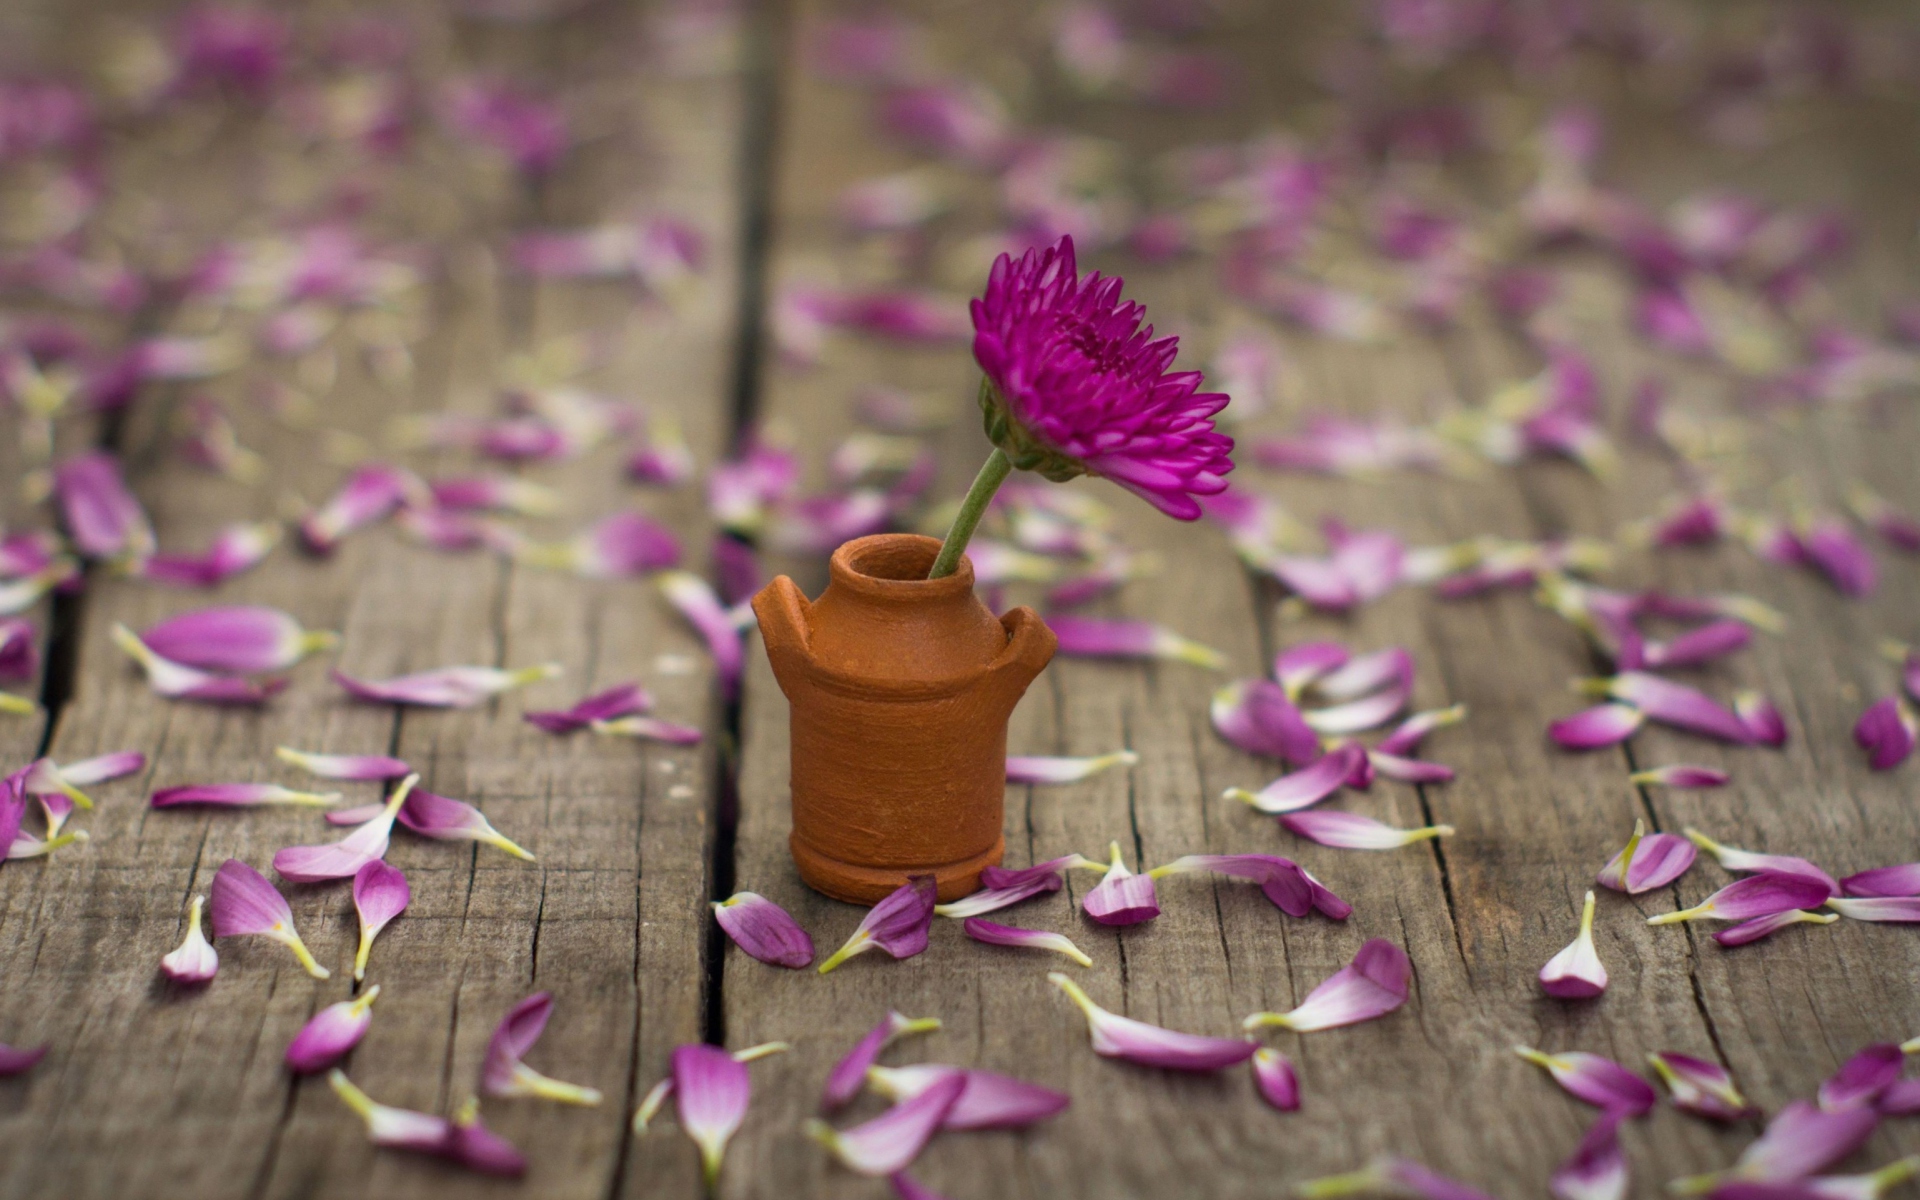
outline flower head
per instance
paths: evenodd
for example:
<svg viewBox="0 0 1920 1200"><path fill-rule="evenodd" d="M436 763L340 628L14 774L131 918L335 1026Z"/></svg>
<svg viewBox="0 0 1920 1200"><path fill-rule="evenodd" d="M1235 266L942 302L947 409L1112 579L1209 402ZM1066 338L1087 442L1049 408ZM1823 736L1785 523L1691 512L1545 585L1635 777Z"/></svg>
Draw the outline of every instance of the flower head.
<svg viewBox="0 0 1920 1200"><path fill-rule="evenodd" d="M1078 274L1071 237L1049 248L1030 250L1017 261L1004 254L994 263L984 295L972 303L975 357L987 377L980 397L988 436L1016 465L1059 481L1085 473L1107 477L1178 519L1193 520L1202 514L1195 497L1224 491L1233 440L1214 431L1212 417L1229 402L1225 394L1199 392L1200 372L1168 372L1177 351L1177 338L1153 339L1151 326L1141 328L1142 306L1120 300L1121 279Z"/></svg>

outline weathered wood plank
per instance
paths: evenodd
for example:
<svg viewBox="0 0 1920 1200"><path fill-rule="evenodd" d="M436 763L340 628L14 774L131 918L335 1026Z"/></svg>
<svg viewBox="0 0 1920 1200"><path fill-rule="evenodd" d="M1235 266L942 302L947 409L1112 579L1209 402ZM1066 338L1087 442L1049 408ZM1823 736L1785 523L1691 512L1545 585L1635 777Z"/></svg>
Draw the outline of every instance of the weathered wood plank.
<svg viewBox="0 0 1920 1200"><path fill-rule="evenodd" d="M1783 751L1728 748L1655 728L1632 739L1620 760L1628 768L1696 761L1726 768L1735 780L1727 790L1699 793L1651 789L1644 800L1652 823L1671 832L1692 826L1733 846L1807 856L1837 875L1908 858L1919 839L1900 772L1872 773L1849 733L1865 704L1895 689L1894 670L1877 652L1881 638L1910 634L1915 564L1869 537L1882 571L1880 590L1868 601L1847 600L1810 572L1762 564L1742 547L1632 555L1622 564L1621 582L1682 592L1742 592L1780 608L1790 622L1785 636L1757 636L1753 648L1687 678L1722 698L1739 686L1755 687L1781 704L1791 737ZM1804 927L1731 952L1713 943L1709 924L1667 933L1663 954L1687 953L1717 1051L1755 1102L1770 1108L1808 1094L1843 1061L1869 1042L1902 1039L1919 1018L1908 982L1920 967L1909 929L1844 921L1830 928ZM1798 112L1804 134L1755 158L1679 148L1646 124L1619 120L1623 143L1607 161L1607 172L1658 203L1729 182L1775 203L1838 202L1853 216L1862 243L1835 291L1836 317L1870 328L1912 258L1909 238L1890 217L1911 174L1859 171L1882 137L1912 121L1910 112L1862 122L1858 107L1815 102ZM1812 502L1837 511L1849 483L1863 480L1910 510L1920 498L1905 463L1916 434L1911 404L1826 405L1803 413L1748 411L1742 422L1752 444L1733 464L1738 502L1774 509L1784 496L1770 483L1796 479ZM1653 352L1604 319L1627 300L1617 279L1590 263L1577 263L1573 273L1599 302L1576 336L1597 354L1617 413L1640 378L1667 377L1682 404L1732 412L1751 392L1730 374ZM1548 522L1559 529L1607 535L1622 520L1648 516L1684 483L1671 467L1643 454L1630 456L1624 478L1604 488L1566 468L1548 467L1523 475L1523 485ZM1481 329L1469 338L1468 358L1483 373L1505 376L1526 369L1526 352ZM1890 1121L1847 1167L1865 1167L1914 1150L1914 1132L1904 1123ZM1676 907L1695 903L1731 878L1705 858L1674 890Z"/></svg>
<svg viewBox="0 0 1920 1200"><path fill-rule="evenodd" d="M1415 850L1374 859L1276 840L1264 824L1214 801L1222 783L1258 784L1265 769L1219 746L1204 726L1205 688L1180 678L1185 668L1146 671L1061 662L1015 718L1016 749L1091 754L1128 742L1148 760L1130 782L1109 780L1014 797L1008 827L1010 855L1025 841L1032 860L1131 832L1148 863L1204 848L1293 853L1360 906L1351 930L1287 923L1277 937L1264 902L1231 884L1214 888L1218 915L1197 920L1175 897L1190 881L1167 881L1167 912L1152 925L1116 939L1127 946L1120 993L1095 996L1125 1011L1185 1028L1231 1028L1226 1018L1256 1007L1284 1007L1345 960L1364 932L1403 938L1414 953L1419 993L1405 1016L1376 1028L1307 1040L1298 1048L1309 1108L1297 1117L1276 1119L1244 1087L1153 1079L1147 1087L1114 1086L1115 1074L1145 1074L1096 1062L1070 1013L1014 957L951 945L938 935L927 959L894 967L876 959L867 992L785 975L729 953L728 1040L738 1043L832 1028L836 1044L769 1067L762 1103L737 1149L736 1194L763 1178L839 1194L847 1177L821 1167L791 1125L812 1109L817 1081L840 1050L891 1006L942 1013L951 1027L901 1057L1018 1064L1029 1075L1075 1093L1077 1108L1047 1128L1021 1139L971 1139L933 1147L925 1173L934 1185L958 1186L1003 1163L1012 1190L1130 1189L1190 1183L1197 1169L1221 1195L1350 1166L1372 1152L1410 1152L1447 1171L1487 1183L1535 1186L1571 1149L1589 1114L1534 1076L1507 1048L1515 1042L1596 1050L1635 1064L1648 1050L1713 1052L1713 1031L1696 1001L1692 958L1640 922L1663 906L1605 895L1601 952L1616 972L1610 996L1595 1005L1563 1005L1539 995L1538 967L1573 936L1581 896L1641 810L1624 765L1606 757L1567 759L1546 746L1541 705L1590 667L1584 647L1520 594L1440 605L1425 594L1401 593L1346 621L1276 625L1268 642L1334 635L1366 647L1407 644L1422 666L1420 707L1464 701L1475 714L1463 732L1439 735L1433 754L1460 769L1459 782L1422 796L1386 783L1348 806L1403 824L1449 821L1461 830L1436 859ZM1380 525L1422 545L1490 531L1539 538L1548 529L1509 475L1472 485L1408 479L1377 488L1287 480L1280 493L1302 515L1329 510L1360 527ZM792 156L782 193L776 269L820 269L832 243L824 212L836 189L863 176L904 165L882 149L850 146L837 132L861 119L857 101L794 76L786 108ZM739 886L767 891L814 929L824 953L854 922L841 908L807 895L785 861L784 705L764 672L749 678ZM1268 597L1248 598L1223 544L1128 512L1128 540L1160 549L1170 562L1166 578L1133 585L1121 607L1223 646L1245 674L1255 669L1245 627L1251 611L1270 618ZM1428 395L1454 391L1440 346L1342 348L1287 337L1314 404L1354 412L1418 415ZM864 377L923 379L915 358L847 348L814 378L774 377L767 415L808 420L803 444L818 455L846 428L820 398L847 393ZM1725 1161L1746 1132L1718 1133L1670 1112L1627 1134L1630 1149L1655 1178ZM1127 270L1162 327L1199 332L1201 348L1223 317L1188 298L1206 284ZM1066 898L1030 905L1027 924L1068 929L1090 949L1116 940L1072 916ZM963 479L983 447L942 447L944 476ZM1315 1053L1338 1035L1364 1050ZM968 374L959 354L946 360L954 377ZM941 22L938 36L972 44Z"/></svg>
<svg viewBox="0 0 1920 1200"><path fill-rule="evenodd" d="M188 781L292 777L271 759L274 745L403 755L423 771L423 787L473 801L541 862L397 836L390 857L413 881L413 906L380 940L367 981L385 984L372 1031L347 1068L379 1100L442 1112L469 1094L492 1025L510 1004L536 989L556 992L556 1021L533 1060L554 1075L601 1086L607 1103L586 1113L532 1102L489 1102L489 1124L527 1150L541 1194L605 1195L622 1176L685 1194L696 1186L681 1162L627 1161L625 1127L637 1072L661 1070L670 1045L700 1036L709 809L716 791L717 736L684 751L589 737L556 740L521 723L522 708L560 706L599 686L644 681L665 716L718 732L720 712L705 649L644 582L599 584L511 569L486 557L439 558L382 529L353 538L325 563L285 551L210 599L280 605L311 627L342 630L341 668L374 677L454 663L561 662L565 678L475 712L408 714L348 703L314 662L298 668L290 691L260 714L224 713L157 701L105 641L112 620L139 626L209 600L110 580L89 595L77 692L53 748L63 759L129 745L154 756L147 778L103 789L92 846L33 871L1 871L9 993L56 1051L0 1122L0 1195L39 1195L54 1171L69 1194L406 1194L482 1185L436 1164L370 1150L361 1127L318 1080L295 1084L278 1061L287 1039L316 1008L348 994L355 919L344 887L289 887L302 933L335 978L313 983L276 946L222 942L223 973L203 995L180 996L154 981L155 962L178 941L184 902L229 854L263 868L277 847L338 836L312 813L148 813L144 788ZM453 213L429 201L445 156L426 152L391 220L399 235L437 237L451 272L429 287L430 321L411 388L386 392L345 355L325 425L374 438L394 412L490 408L503 356L564 334L614 333L616 354L583 384L678 415L699 458L712 459L728 435L727 358L733 347L739 78L731 69L628 86L642 13L590 13L532 39L543 58L471 31L436 30L446 70L514 63L538 87L572 86L589 78L619 98L598 134L514 223L617 221L637 203L691 219L709 242L706 272L673 311L611 285L534 287L495 268L508 231L479 181L460 179ZM252 494L177 466L156 410L135 419L125 451L166 544L195 545L228 520L273 516L287 491L317 500L337 485L342 469L314 452L316 436L241 414L243 438L273 464L273 488ZM641 498L620 479L618 446L530 474L561 492L567 512L539 532L555 537L622 506L643 506L678 532L697 570L706 546L697 487ZM463 470L462 460L419 458L421 470Z"/></svg>

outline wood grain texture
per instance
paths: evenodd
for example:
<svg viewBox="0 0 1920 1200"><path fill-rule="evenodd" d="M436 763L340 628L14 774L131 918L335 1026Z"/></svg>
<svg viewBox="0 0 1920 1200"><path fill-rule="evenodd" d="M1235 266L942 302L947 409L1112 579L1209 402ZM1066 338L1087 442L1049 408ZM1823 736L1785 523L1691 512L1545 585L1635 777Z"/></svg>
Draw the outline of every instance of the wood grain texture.
<svg viewBox="0 0 1920 1200"><path fill-rule="evenodd" d="M1404 1153L1503 1195L1538 1190L1592 1117L1511 1053L1513 1044L1596 1051L1633 1066L1663 1048L1723 1059L1769 1109L1804 1094L1864 1042L1904 1036L1907 968L1875 972L1868 952L1814 960L1790 938L1728 954L1701 931L1649 928L1644 917L1703 897L1723 876L1705 865L1670 894L1600 894L1599 946L1615 984L1601 1002L1569 1005L1541 995L1535 974L1575 933L1582 894L1643 815L1663 829L1764 808L1778 825L1735 815L1729 837L1785 852L1804 837L1852 870L1863 840L1805 828L1817 759L1777 781L1781 756L1736 751L1741 797L1643 795L1626 778L1637 762L1718 760L1694 741L1642 734L1631 754L1565 755L1545 740L1545 720L1575 707L1565 683L1595 668L1580 638L1518 591L1453 604L1404 590L1346 619L1289 619L1270 585L1251 584L1213 531L1176 527L1125 498L1116 501L1126 542L1162 554L1164 574L1130 586L1108 614L1155 618L1226 652L1234 674L1254 674L1273 649L1313 637L1410 648L1421 668L1415 707L1466 703L1469 723L1432 739L1432 755L1460 771L1455 784L1415 789L1383 782L1343 806L1401 825L1446 821L1460 833L1430 848L1373 856L1310 846L1217 799L1223 785L1259 786L1273 771L1223 746L1204 723L1209 681L1186 666L1131 667L1056 660L1013 719L1013 752L1093 754L1129 745L1142 765L1074 787L1009 789L1007 835L1014 864L1119 843L1135 867L1198 851L1289 853L1357 905L1348 925L1287 921L1244 885L1163 879L1161 918L1118 933L1090 924L1073 906L1091 877L1009 914L1015 924L1066 931L1097 960L1091 972L1065 967L1113 1010L1193 1032L1229 1033L1245 1011L1288 1007L1373 935L1405 944L1415 961L1416 995L1403 1014L1360 1029L1277 1041L1299 1064L1307 1107L1286 1117L1261 1108L1241 1074L1199 1081L1100 1061L1087 1050L1079 1017L1041 979L1056 963L971 945L940 921L928 954L901 964L867 955L825 979L767 968L728 950L725 993L730 1045L812 1033L791 1057L756 1068L761 1093L729 1167L728 1195L884 1195L834 1166L797 1132L831 1063L888 1009L945 1018L947 1029L892 1052L899 1061L947 1061L1017 1073L1074 1094L1073 1109L1026 1135L970 1135L936 1141L914 1172L945 1195L977 1192L984 1178L1011 1194L1259 1194L1384 1153ZM1426 546L1486 532L1533 540L1575 531L1603 536L1662 494L1641 461L1627 480L1604 487L1568 465L1537 464L1466 483L1405 476L1374 485L1241 475L1306 519L1325 512ZM1475 314L1461 334L1355 347L1283 333L1299 395L1314 409L1426 419L1538 369ZM830 206L843 186L914 162L896 149L846 139L866 114L857 92L789 74L775 277L891 283L883 268L846 249ZM817 373L772 373L762 412L816 463L851 426L839 398L874 380L954 395L961 429L938 436L944 494L957 494L986 448L971 428L967 359L849 343L836 344ZM1845 732L1870 690L1837 670L1892 684L1871 645L1887 624L1841 613L1821 582L1795 578L1794 629L1820 627L1820 640L1768 639L1732 672L1807 704L1798 677L1826 695L1817 752L1867 787ZM785 857L785 704L757 659L746 690L739 883L788 904L827 954L858 914L804 892ZM1087 264L1124 273L1161 328L1186 334L1196 364L1230 324L1259 320L1218 299L1205 269L1149 270L1111 251ZM1665 1109L1622 1133L1643 1195L1667 1178L1727 1164L1758 1126L1720 1130ZM939 64L996 79L1034 31L975 8L964 23L935 4L921 10ZM1133 162L1194 131L1175 120L1028 94L1027 116L1107 136ZM1773 599L1778 574L1725 549L1703 576L1686 560L1626 564L1617 578L1696 591L1740 586ZM1623 340L1582 342L1605 354L1609 407L1623 412L1635 362ZM1788 469L1825 470L1861 461L1857 440L1840 450L1787 445ZM984 205L968 192L937 237L960 242ZM1891 1125L1857 1166L1907 1151L1906 1132ZM1277 432L1299 415L1292 407L1235 432ZM1854 929L1847 936L1910 946L1898 928ZM1229 137L1238 114L1195 119L1211 138ZM1701 164L1657 199L1720 177ZM1467 198L1482 194L1470 171L1445 185ZM795 576L817 593L818 563L799 562ZM1261 93L1285 110L1285 78ZM804 6L803 31L831 10ZM1860 148L1831 152L1834 173ZM1818 172L1790 155L1795 179Z"/></svg>
<svg viewBox="0 0 1920 1200"><path fill-rule="evenodd" d="M184 905L229 855L264 869L276 848L338 837L314 812L150 812L142 801L152 786L227 780L305 781L271 757L274 746L403 755L423 773L422 787L471 801L540 860L530 864L487 849L397 836L389 859L410 877L412 906L379 940L367 978L384 986L371 1033L345 1066L361 1086L386 1103L446 1112L474 1091L487 1037L510 1004L539 989L555 993L555 1020L529 1061L554 1076L600 1087L607 1101L588 1111L529 1101L489 1101L489 1125L526 1150L539 1194L601 1196L624 1186L691 1194L698 1168L671 1155L628 1152L627 1123L638 1077L662 1072L671 1045L700 1038L704 1018L707 872L724 714L704 645L645 581L601 583L511 567L489 556L437 556L382 528L351 538L326 561L288 550L206 597L103 578L87 595L74 701L61 716L52 751L62 759L130 746L149 751L147 776L102 788L90 847L0 871L9 1020L58 1046L47 1064L0 1095L0 1195L215 1195L460 1194L506 1188L422 1159L378 1151L321 1079L292 1081L279 1061L286 1042L314 1010L349 994L355 918L345 886L288 886L300 931L334 978L313 982L271 942L223 940L221 976L201 994L181 994L156 981L157 958L179 941ZM448 176L456 157L429 144L399 171L383 221L391 236L431 238L441 266L422 293L426 333L405 387L380 385L346 352L312 428L293 429L247 411L250 380L213 385L271 468L272 485L254 493L180 465L166 427L173 394L144 398L119 447L166 546L195 546L232 519L273 517L289 495L324 498L345 473L321 448L328 429L376 442L397 412L492 411L507 356L584 334L609 348L580 386L679 419L700 461L715 458L730 435L736 304L740 83L733 63L630 83L648 36L643 12L605 8L522 37L459 22L429 30L427 55L442 71L497 70L592 105L582 146L538 191L501 177ZM560 663L566 675L472 712L405 712L348 702L317 661L300 666L287 693L257 715L170 704L153 696L105 638L115 620L137 627L207 602L268 603L343 635L338 667L371 678L453 664ZM504 267L505 240L518 229L618 221L640 210L690 219L707 243L704 273L670 305L627 286L530 283ZM691 569L705 570L707 531L698 487L643 492L625 482L617 443L580 460L526 471L561 495L564 511L534 532L558 538L620 508L642 508L677 532ZM519 715L623 682L643 682L662 716L707 730L702 745L678 749L585 735L559 740L523 724ZM471 469L463 457L422 455L406 461L427 474ZM264 198L234 197L254 233L272 228ZM372 785L348 784L349 804L373 798Z"/></svg>

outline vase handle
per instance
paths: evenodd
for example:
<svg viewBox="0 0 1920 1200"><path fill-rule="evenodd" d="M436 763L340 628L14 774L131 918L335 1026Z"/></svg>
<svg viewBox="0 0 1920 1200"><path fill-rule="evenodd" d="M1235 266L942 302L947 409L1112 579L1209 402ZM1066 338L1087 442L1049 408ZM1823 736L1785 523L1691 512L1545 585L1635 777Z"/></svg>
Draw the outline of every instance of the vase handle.
<svg viewBox="0 0 1920 1200"><path fill-rule="evenodd" d="M1009 638L1007 646L989 667L988 676L995 687L1003 693L1009 711L1032 682L1051 660L1057 648L1057 637L1033 609L1020 605L1001 615L1000 621Z"/></svg>
<svg viewBox="0 0 1920 1200"><path fill-rule="evenodd" d="M789 577L782 575L775 578L753 597L752 605L768 655L778 675L786 666L811 659L811 605L797 584Z"/></svg>

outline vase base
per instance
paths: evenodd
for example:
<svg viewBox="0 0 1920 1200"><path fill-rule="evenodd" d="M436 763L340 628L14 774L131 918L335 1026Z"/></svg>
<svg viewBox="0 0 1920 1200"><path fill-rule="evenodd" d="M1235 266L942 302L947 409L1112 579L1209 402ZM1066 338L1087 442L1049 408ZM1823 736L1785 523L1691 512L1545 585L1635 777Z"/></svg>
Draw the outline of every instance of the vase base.
<svg viewBox="0 0 1920 1200"><path fill-rule="evenodd" d="M943 903L954 901L978 889L980 872L986 867L999 865L1003 857L1005 845L1003 836L987 851L959 862L933 866L906 868L874 868L847 863L820 853L796 837L790 837L790 849L803 881L813 889L835 899L870 906L902 886L910 874L933 874L936 880L938 900Z"/></svg>

